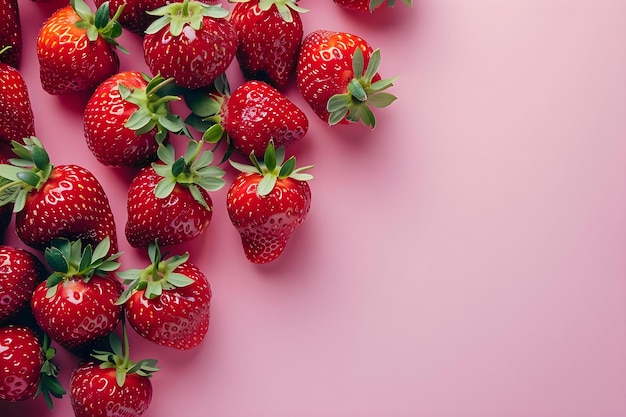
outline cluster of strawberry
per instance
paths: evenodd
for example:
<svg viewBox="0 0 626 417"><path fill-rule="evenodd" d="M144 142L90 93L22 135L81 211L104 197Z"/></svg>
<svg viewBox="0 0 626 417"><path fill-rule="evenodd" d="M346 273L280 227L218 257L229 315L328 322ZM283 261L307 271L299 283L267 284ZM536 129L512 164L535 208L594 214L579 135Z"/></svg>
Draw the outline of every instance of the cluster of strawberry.
<svg viewBox="0 0 626 417"><path fill-rule="evenodd" d="M286 157L286 148L306 135L309 125L306 115L282 91L293 75L303 98L319 118L329 124L360 122L375 128L373 109L388 106L397 98L386 91L395 79L382 79L378 73L381 54L360 37L351 33L316 30L304 36L301 15L306 12L295 0L228 0L235 5L229 10L212 0L168 2L164 0L95 0L96 12L81 0L74 0L50 16L39 31L37 46L41 85L49 94L92 91L84 113L84 134L89 148L99 162L106 166L138 168L128 190L125 237L130 246L146 249L151 262L143 269L119 271L118 235L110 204L98 179L84 166L52 164L41 140L36 137L27 87L18 70L21 45L17 0L0 0L0 47L7 46L0 55L0 141L8 148L0 163L0 224L5 230L14 218L16 236L27 246L43 253L43 258L24 248L0 246L0 399L16 401L42 394L52 408L52 397L64 396L49 339L84 358L70 376L70 398L76 416L108 415L107 407L124 408L126 415L141 415L150 404L152 389L149 377L158 369L155 360L130 361L126 323L147 340L177 349L191 349L203 341L209 326L210 285L201 271L189 261L189 253L162 258L159 247L186 242L204 233L211 221L213 204L210 193L224 187L225 162L239 171L227 192L227 212L240 237L248 261L267 264L281 255L292 232L306 219L311 203L309 166L296 168L295 156ZM142 36L145 61L153 76L135 71L119 72L118 39L124 29ZM334 0L338 6L369 12L394 4L393 0ZM224 73L235 59L247 81L231 91ZM171 103L182 99L191 113L184 119L172 112ZM187 146L179 157L171 137L187 138ZM224 157L216 164L213 151L218 143L225 143ZM235 153L250 157L250 166L229 157ZM94 377L105 384L98 391L89 388ZM21 324L24 311L33 323ZM122 339L113 331L122 323ZM99 347L103 339L109 343L109 351Z"/></svg>

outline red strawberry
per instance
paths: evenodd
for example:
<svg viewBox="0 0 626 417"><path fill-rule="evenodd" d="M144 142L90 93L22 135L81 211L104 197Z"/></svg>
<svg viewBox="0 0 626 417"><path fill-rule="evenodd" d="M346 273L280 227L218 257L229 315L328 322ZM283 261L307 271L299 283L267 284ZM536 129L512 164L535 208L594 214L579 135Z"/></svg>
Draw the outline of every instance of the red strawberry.
<svg viewBox="0 0 626 417"><path fill-rule="evenodd" d="M18 0L0 0L0 49L11 47L6 53L0 53L0 62L5 63L13 67L17 68L20 62L22 50L22 39L20 18Z"/></svg>
<svg viewBox="0 0 626 417"><path fill-rule="evenodd" d="M21 248L5 245L0 245L0 323L18 313L22 308L28 306L33 292L38 284L46 278L46 271L44 266L40 260L32 253Z"/></svg>
<svg viewBox="0 0 626 417"><path fill-rule="evenodd" d="M13 209L13 204L5 204L0 206L0 236L7 231L9 225L12 219ZM9 163L8 162L4 155L0 154L0 165ZM1 185L3 180L0 177L0 183Z"/></svg>
<svg viewBox="0 0 626 417"><path fill-rule="evenodd" d="M72 350L86 345L110 334L119 323L123 309L115 303L122 293L123 288L112 272L120 266L115 260L120 254L109 256L110 243L107 238L94 248L90 245L83 246L80 240L72 241L65 239L59 239L45 250L45 259L53 272L46 281L39 284L32 295L31 307L38 325L53 339L66 348Z"/></svg>
<svg viewBox="0 0 626 417"><path fill-rule="evenodd" d="M147 28L143 43L145 60L152 73L168 78L173 77L177 85L187 88L198 88L208 86L229 67L235 56L237 44L236 32L230 22L225 18L229 11L219 6L207 5L197 1L184 0L183 2L174 2L150 12L149 14L160 17Z"/></svg>
<svg viewBox="0 0 626 417"><path fill-rule="evenodd" d="M82 238L85 244L96 245L105 238L111 238L111 253L117 252L117 231L112 211L107 197L101 184L91 172L80 166L72 164L55 166L50 163L48 155L40 141L34 137L25 139L25 145L13 142L13 150L21 159L16 160L11 164L0 165L0 177L4 178L4 185L0 186L0 205L14 203L16 233L25 244L40 251L48 246L53 239L63 237L73 240Z"/></svg>
<svg viewBox="0 0 626 417"><path fill-rule="evenodd" d="M297 0L272 0L268 1L252 0L228 0L237 3L232 10L230 20L237 32L238 38L238 45L236 57L244 76L248 79L257 79L268 83L277 88L282 89L287 83L295 67L299 49L303 36L303 27L300 14L309 11L297 6Z"/></svg>
<svg viewBox="0 0 626 417"><path fill-rule="evenodd" d="M75 417L134 417L142 415L148 408L152 399L153 390L150 378L159 369L156 365L157 361L152 359L146 359L136 362L130 361L128 337L124 325L124 340L123 345L115 333L111 333L109 340L111 351L95 350L92 355L94 359L80 362L71 374L70 381L70 398Z"/></svg>
<svg viewBox="0 0 626 417"><path fill-rule="evenodd" d="M240 235L244 251L248 260L254 263L268 263L282 254L293 231L304 221L310 209L311 199L311 192L307 181L313 176L302 172L311 166L295 169L295 160L293 156L283 163L284 157L284 148L275 149L271 142L261 164L251 153L251 160L254 166L249 166L230 161L233 166L243 172L236 177L227 193L227 210L231 221Z"/></svg>
<svg viewBox="0 0 626 417"><path fill-rule="evenodd" d="M58 368L52 361L56 352L49 344L49 339L45 336L42 344L34 331L28 327L11 325L0 328L0 400L19 401L31 399L42 393L50 409L54 408L51 397L60 398L64 395L65 391L57 379Z"/></svg>
<svg viewBox="0 0 626 417"><path fill-rule="evenodd" d="M318 116L331 125L359 121L370 127L375 128L375 118L370 106L378 108L388 106L397 98L384 91L393 85L394 78L381 80L377 71L380 63L380 50L373 51L371 47L363 38L349 33L318 30L307 35L303 41L297 64L297 86L304 98Z"/></svg>
<svg viewBox="0 0 626 417"><path fill-rule="evenodd" d="M191 141L184 157L176 159L173 146L160 146L158 153L161 161L141 169L131 182L128 193L127 211L128 215L125 231L128 242L134 247L146 247L157 239L161 245L170 245L185 242L198 236L205 231L211 222L213 206L209 191L218 191L224 184L222 177L226 172L215 166L210 165L213 160L213 153L209 151L201 153L202 143Z"/></svg>
<svg viewBox="0 0 626 417"><path fill-rule="evenodd" d="M84 115L84 133L89 148L101 164L112 166L144 166L156 159L159 144L167 140L170 131L179 133L185 130L184 122L169 111L169 101L181 99L176 96L159 96L159 89L169 82L158 76L152 79L137 71L127 71L113 75L97 87L87 104Z"/></svg>
<svg viewBox="0 0 626 417"><path fill-rule="evenodd" d="M117 302L125 305L128 321L139 335L157 344L181 350L187 350L195 347L201 343L207 334L210 320L210 303L212 296L210 285L205 276L194 264L188 261L189 254L177 255L162 259L157 243L152 243L148 249L151 264L143 270L137 269L119 272L118 276L129 286Z"/></svg>
<svg viewBox="0 0 626 417"><path fill-rule="evenodd" d="M24 79L18 70L8 64L0 63L0 141L9 143L13 141L23 142L23 138L27 137L34 136L35 132L33 113L29 96L28 88ZM0 50L0 56L4 55Z"/></svg>
<svg viewBox="0 0 626 417"><path fill-rule="evenodd" d="M95 89L98 85L119 70L119 59L115 48L123 50L114 39L122 34L122 28L117 19L122 10L118 9L115 18L110 20L108 3L104 3L94 14L83 0L71 0L69 5L58 10L45 21L38 35L36 44L38 61L40 65L40 78L43 89L50 94L58 94Z"/></svg>
<svg viewBox="0 0 626 417"><path fill-rule="evenodd" d="M335 3L341 7L351 10L362 11L367 11L371 12L382 7L386 5L389 7L394 7L395 3L395 0L334 0ZM412 0L401 0L402 2L411 7L412 5Z"/></svg>

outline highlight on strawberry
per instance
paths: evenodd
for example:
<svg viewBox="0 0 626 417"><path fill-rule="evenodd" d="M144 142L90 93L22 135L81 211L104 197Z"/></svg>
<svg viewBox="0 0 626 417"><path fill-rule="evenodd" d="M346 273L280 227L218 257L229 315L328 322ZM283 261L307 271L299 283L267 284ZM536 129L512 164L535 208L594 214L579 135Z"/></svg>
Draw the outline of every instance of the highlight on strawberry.
<svg viewBox="0 0 626 417"><path fill-rule="evenodd" d="M333 0L339 6L346 9L364 12L373 12L385 6L390 7L395 7L395 0ZM412 0L400 0L405 4L410 7L412 7Z"/></svg>

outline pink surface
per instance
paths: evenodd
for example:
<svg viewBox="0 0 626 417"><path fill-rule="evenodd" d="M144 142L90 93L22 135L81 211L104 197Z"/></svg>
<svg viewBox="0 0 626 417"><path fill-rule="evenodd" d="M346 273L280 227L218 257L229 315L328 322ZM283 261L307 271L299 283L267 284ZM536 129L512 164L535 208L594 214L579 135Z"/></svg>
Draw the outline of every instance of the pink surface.
<svg viewBox="0 0 626 417"><path fill-rule="evenodd" d="M416 0L412 10L403 5L371 15L343 12L330 0L301 1L311 11L304 19L306 33L319 28L352 31L382 50L381 75L401 77L391 91L400 98L390 108L378 112L378 126L374 132L357 125L328 128L305 107L311 123L309 133L293 150L301 164L315 164L311 213L277 261L261 267L247 263L225 210L225 189L214 194L215 218L207 234L184 246L209 278L214 292L211 328L202 346L186 352L160 348L132 335L132 357L157 357L162 368L153 378L154 396L148 417L253 416L266 417L295 416L362 417L368 416L483 417L496 416L605 417L626 415L626 162L626 24L626 2L619 0ZM25 40L22 68L32 96L38 134L45 141L54 163L81 163L97 174L113 203L125 268L144 266L144 253L128 247L123 237L126 190L133 171L100 167L88 149L82 134L82 111L87 95L47 96L39 84L34 42L39 25L62 1L39 4L24 0L20 2ZM72 415L68 397L50 415L41 398L27 403L0 403L2 417ZM131 56L121 56L122 68L145 70L139 38L127 33L122 40ZM62 381L66 387L75 359L59 348ZM239 83L238 67L229 69L231 84ZM293 85L287 95L304 106Z"/></svg>

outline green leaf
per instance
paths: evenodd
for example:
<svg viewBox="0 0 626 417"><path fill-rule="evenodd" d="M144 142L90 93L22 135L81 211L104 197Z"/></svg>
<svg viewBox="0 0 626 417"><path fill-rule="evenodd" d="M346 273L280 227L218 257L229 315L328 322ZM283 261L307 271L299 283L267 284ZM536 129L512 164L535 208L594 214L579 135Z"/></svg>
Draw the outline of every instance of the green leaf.
<svg viewBox="0 0 626 417"><path fill-rule="evenodd" d="M260 196L265 196L271 193L274 188L278 178L274 175L265 175L259 182L257 186L257 194Z"/></svg>
<svg viewBox="0 0 626 417"><path fill-rule="evenodd" d="M152 117L150 113L146 110L141 108L139 108L133 112L124 125L129 129L137 131L142 128L151 122L152 122Z"/></svg>
<svg viewBox="0 0 626 417"><path fill-rule="evenodd" d="M32 151L32 158L35 165L38 169L43 171L47 168L50 163L49 156L45 149L38 147L34 147Z"/></svg>
<svg viewBox="0 0 626 417"><path fill-rule="evenodd" d="M109 2L107 1L103 3L97 9L95 15L94 24L97 29L101 29L105 27L109 23L110 17L110 13Z"/></svg>
<svg viewBox="0 0 626 417"><path fill-rule="evenodd" d="M45 249L44 256L46 261L51 269L56 272L62 273L66 273L69 269L69 265L68 260L60 249L56 247L50 247Z"/></svg>
<svg viewBox="0 0 626 417"><path fill-rule="evenodd" d="M279 174L279 178L285 178L289 177L295 168L296 164L296 158L292 156L283 164L282 165Z"/></svg>
<svg viewBox="0 0 626 417"><path fill-rule="evenodd" d="M123 346L121 341L119 337L113 331L109 336L109 342L111 349L112 353L117 356L122 357L124 356Z"/></svg>
<svg viewBox="0 0 626 417"><path fill-rule="evenodd" d="M331 112L329 116L328 124L332 126L338 123L346 117L348 113L348 109L346 106L346 108Z"/></svg>
<svg viewBox="0 0 626 417"><path fill-rule="evenodd" d="M380 54L380 50L376 48L372 53L369 60L367 68L363 77L367 82L369 84L374 76L377 72L380 64L381 59Z"/></svg>
<svg viewBox="0 0 626 417"><path fill-rule="evenodd" d="M223 137L224 133L224 129L220 124L216 123L211 126L203 133L202 140L208 143L217 143Z"/></svg>
<svg viewBox="0 0 626 417"><path fill-rule="evenodd" d="M273 172L275 169L277 165L275 149L272 141L271 140L267 147L264 156L263 161L268 170L268 171Z"/></svg>
<svg viewBox="0 0 626 417"><path fill-rule="evenodd" d="M17 178L23 182L33 187L37 187L41 179L38 175L30 171L21 171L16 174Z"/></svg>
<svg viewBox="0 0 626 417"><path fill-rule="evenodd" d="M374 129L376 124L375 117L371 110L368 106L361 106L361 110L360 117L361 121L367 126L372 127L370 128Z"/></svg>
<svg viewBox="0 0 626 417"><path fill-rule="evenodd" d="M201 177L196 180L197 185L208 191L212 192L217 191L224 187L225 183L226 183L224 179L220 178L210 177Z"/></svg>
<svg viewBox="0 0 626 417"><path fill-rule="evenodd" d="M196 184L190 184L188 188L188 189L194 200L200 204L206 209L210 211L211 209L201 192Z"/></svg>
<svg viewBox="0 0 626 417"><path fill-rule="evenodd" d="M370 86L370 90L376 92L384 90L394 85L392 84L400 77L392 77L394 78L390 78L382 79L371 84Z"/></svg>
<svg viewBox="0 0 626 417"><path fill-rule="evenodd" d="M370 106L377 108L383 108L388 106L398 98L390 93L382 92L370 96L367 102Z"/></svg>
<svg viewBox="0 0 626 417"><path fill-rule="evenodd" d="M93 251L91 245L87 245L84 249L83 252L78 270L82 272L83 271L84 271L91 265L92 261L92 257Z"/></svg>
<svg viewBox="0 0 626 417"><path fill-rule="evenodd" d="M175 179L169 177L165 177L160 181L155 188L155 193L156 197L161 198L165 198L169 196L173 191L177 184Z"/></svg>
<svg viewBox="0 0 626 417"><path fill-rule="evenodd" d="M178 288L184 287L190 285L194 283L194 280L188 277L183 274L177 273L168 273L166 281L169 283Z"/></svg>
<svg viewBox="0 0 626 417"><path fill-rule="evenodd" d="M185 168L186 164L185 158L184 157L180 157L172 164L171 168L171 172L173 177L177 177L182 174Z"/></svg>
<svg viewBox="0 0 626 417"><path fill-rule="evenodd" d="M355 77L359 77L363 74L364 68L364 58L363 53L360 47L357 47L354 52L352 61L353 71Z"/></svg>

